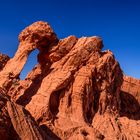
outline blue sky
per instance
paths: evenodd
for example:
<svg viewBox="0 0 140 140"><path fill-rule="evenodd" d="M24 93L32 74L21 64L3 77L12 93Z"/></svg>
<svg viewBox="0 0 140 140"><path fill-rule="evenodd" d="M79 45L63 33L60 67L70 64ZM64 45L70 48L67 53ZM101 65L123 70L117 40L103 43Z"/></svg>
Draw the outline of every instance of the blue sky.
<svg viewBox="0 0 140 140"><path fill-rule="evenodd" d="M7 54L11 57L13 56L17 48L18 44L18 35L20 31L30 24L36 21L41 20L49 22L59 38L63 38L72 35L76 35L77 37L86 36L95 36L93 35L101 36L104 42L104 49L110 49L114 54L116 58L119 62L125 74L135 77L140 79L140 0L77 0L23 0L25 1L19 0L1 0L0 5L0 52ZM28 61L24 69L21 74L21 78L23 79L36 63L36 56L38 52L34 51L30 56Z"/></svg>

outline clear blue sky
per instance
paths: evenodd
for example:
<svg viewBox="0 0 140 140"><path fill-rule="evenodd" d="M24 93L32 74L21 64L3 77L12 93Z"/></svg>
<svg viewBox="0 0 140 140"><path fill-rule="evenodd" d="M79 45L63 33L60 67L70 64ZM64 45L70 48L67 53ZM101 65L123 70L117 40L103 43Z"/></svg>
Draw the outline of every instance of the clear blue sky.
<svg viewBox="0 0 140 140"><path fill-rule="evenodd" d="M17 48L18 44L18 35L20 31L33 22L40 20L46 21L50 23L59 38L63 38L72 35L76 35L77 37L86 36L92 36L96 35L102 37L104 42L104 49L110 49L114 54L116 58L119 62L125 74L135 77L140 79L140 0L37 0L8 0L1 0L0 5L0 52L7 54L11 57L13 56ZM36 63L36 58L37 50L31 54L31 55L21 75L22 80L25 76Z"/></svg>

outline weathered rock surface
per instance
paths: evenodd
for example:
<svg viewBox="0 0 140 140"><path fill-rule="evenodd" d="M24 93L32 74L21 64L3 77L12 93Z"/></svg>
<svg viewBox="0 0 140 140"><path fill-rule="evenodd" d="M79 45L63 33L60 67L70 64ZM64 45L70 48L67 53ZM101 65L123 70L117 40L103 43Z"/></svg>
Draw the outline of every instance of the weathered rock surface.
<svg viewBox="0 0 140 140"><path fill-rule="evenodd" d="M18 138L18 136L13 128L12 124L10 120L10 118L7 111L7 107L6 104L9 99L5 94L5 91L0 88L0 139L7 140L11 138L11 140L19 139Z"/></svg>
<svg viewBox="0 0 140 140"><path fill-rule="evenodd" d="M24 109L25 108L21 106L16 104L9 100L11 98L6 95L4 90L0 89L0 123L0 139L7 140L18 140L22 139L27 140L40 140L47 139L47 134L46 137L44 132L43 134L43 132L36 123L28 111Z"/></svg>
<svg viewBox="0 0 140 140"><path fill-rule="evenodd" d="M140 117L140 80L127 76L124 76L123 79L124 79L123 82L121 89L121 96L122 100L121 104L122 108L121 106L121 111L122 115L124 115L132 119L138 119L139 121Z"/></svg>
<svg viewBox="0 0 140 140"><path fill-rule="evenodd" d="M1 53L0 54L0 72L2 70L10 58L8 58L10 57Z"/></svg>
<svg viewBox="0 0 140 140"><path fill-rule="evenodd" d="M10 117L14 128L21 139L39 140L43 140L43 136L40 133L39 128L36 124L33 119L27 111L21 106L16 104L9 101L7 103L7 109Z"/></svg>
<svg viewBox="0 0 140 140"><path fill-rule="evenodd" d="M20 43L17 51L14 57L7 62L5 66L0 72L0 86L6 93L6 98L10 97L3 103L3 107L7 113L6 119L12 128L10 133L6 134L8 139L12 134L12 138L19 139L26 139L33 140L31 139L68 140L115 140L132 139L136 140L140 139L140 80L135 79L124 75L112 52L108 50L102 52L103 43L101 38L96 36L79 38L72 36L59 40L48 23L40 21L31 25L23 30L19 36ZM26 77L25 80L20 80L19 76L29 55L34 49L38 49L39 53L37 57L38 63ZM5 134L6 128L4 132L0 131L1 136ZM6 123L3 127L9 128ZM0 118L4 118L4 115L1 115Z"/></svg>

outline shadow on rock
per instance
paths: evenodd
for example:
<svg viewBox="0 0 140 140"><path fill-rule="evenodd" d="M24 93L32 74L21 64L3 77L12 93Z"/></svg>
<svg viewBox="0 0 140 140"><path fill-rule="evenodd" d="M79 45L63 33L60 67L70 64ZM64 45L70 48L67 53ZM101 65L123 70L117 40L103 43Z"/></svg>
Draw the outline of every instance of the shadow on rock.
<svg viewBox="0 0 140 140"><path fill-rule="evenodd" d="M52 71L51 69L43 70L43 67L42 69L42 73L39 75L35 77L37 78L33 79L32 83L29 88L27 88L23 95L19 97L19 99L15 102L18 104L25 106L31 101L32 96L34 96L37 92L41 85L42 81L44 78L45 77Z"/></svg>
<svg viewBox="0 0 140 140"><path fill-rule="evenodd" d="M58 136L51 131L46 125L41 125L40 127L44 132L47 136L49 140L61 140Z"/></svg>
<svg viewBox="0 0 140 140"><path fill-rule="evenodd" d="M135 97L130 94L125 92L121 92L121 109L120 113L121 117L125 116L129 118L130 119L136 120L140 120L140 105L136 99L135 98Z"/></svg>

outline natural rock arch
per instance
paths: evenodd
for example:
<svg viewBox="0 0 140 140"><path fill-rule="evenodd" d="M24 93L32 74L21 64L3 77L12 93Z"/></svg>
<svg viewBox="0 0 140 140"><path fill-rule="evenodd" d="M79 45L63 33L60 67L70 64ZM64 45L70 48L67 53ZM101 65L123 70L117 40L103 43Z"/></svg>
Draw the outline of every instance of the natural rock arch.
<svg viewBox="0 0 140 140"><path fill-rule="evenodd" d="M122 71L112 52L108 50L106 51L102 51L103 44L101 38L96 36L90 37L83 37L78 39L74 36L70 36L64 39L58 40L51 28L47 23L41 22L37 22L24 29L19 36L20 43L18 50L15 55L6 65L0 73L0 86L5 85L4 93L10 95L10 103L7 104L8 112L17 133L24 140L26 135L33 136L33 139L38 136L42 136L38 128L44 128L45 134L54 137L51 131L51 129L58 139L82 139L114 139L112 140L121 139L128 139L139 138L139 128L140 124L139 117L139 105L140 81L130 77L124 76ZM28 74L25 80L16 81L27 60L30 53L35 49L39 49L38 62L39 62ZM28 114L26 115L25 108L31 113L32 117ZM35 120L39 124L37 125L31 122ZM24 131L19 131L22 124ZM0 100L3 100L3 94L0 95ZM28 129L33 131L36 135L28 131ZM128 112L133 113L128 117ZM130 106L130 109L126 109ZM23 114L20 116L17 114ZM120 115L125 117L120 117ZM23 106L16 105L18 104Z"/></svg>
<svg viewBox="0 0 140 140"><path fill-rule="evenodd" d="M0 87L7 88L10 86L13 79L18 77L24 66L27 60L29 55L33 50L38 49L40 53L39 52L38 58L38 62L42 65L43 65L48 61L45 61L45 58L49 55L46 55L49 49L50 44L52 44L58 41L56 34L55 34L50 26L47 22L39 21L37 22L36 22L24 29L19 35L19 44L17 52L16 52L14 57L8 61L8 62L4 68L3 71L0 72ZM44 59L43 61L41 60Z"/></svg>

